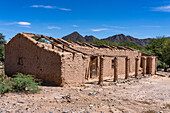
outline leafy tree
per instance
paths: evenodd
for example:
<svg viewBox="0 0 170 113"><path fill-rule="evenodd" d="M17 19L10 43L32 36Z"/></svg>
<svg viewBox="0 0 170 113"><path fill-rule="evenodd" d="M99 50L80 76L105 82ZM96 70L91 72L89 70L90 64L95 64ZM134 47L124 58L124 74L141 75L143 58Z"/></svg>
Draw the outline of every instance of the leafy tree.
<svg viewBox="0 0 170 113"><path fill-rule="evenodd" d="M5 54L4 45L6 42L5 37L1 32L0 34L0 61L4 62L5 56L4 58Z"/></svg>
<svg viewBox="0 0 170 113"><path fill-rule="evenodd" d="M0 34L0 45L2 45L6 43L5 37L1 32Z"/></svg>
<svg viewBox="0 0 170 113"><path fill-rule="evenodd" d="M5 49L3 44L1 47L0 45L0 61L4 62L5 56Z"/></svg>
<svg viewBox="0 0 170 113"><path fill-rule="evenodd" d="M170 39L166 40L164 43L164 48L165 46L164 50L164 53L163 58L166 64L169 65L170 65Z"/></svg>
<svg viewBox="0 0 170 113"><path fill-rule="evenodd" d="M163 67L166 65L170 65L170 39L163 37L157 37L156 39L152 39L152 42L145 48L147 49L153 53L153 55L158 56L158 60L160 60L159 63L161 64L158 66Z"/></svg>

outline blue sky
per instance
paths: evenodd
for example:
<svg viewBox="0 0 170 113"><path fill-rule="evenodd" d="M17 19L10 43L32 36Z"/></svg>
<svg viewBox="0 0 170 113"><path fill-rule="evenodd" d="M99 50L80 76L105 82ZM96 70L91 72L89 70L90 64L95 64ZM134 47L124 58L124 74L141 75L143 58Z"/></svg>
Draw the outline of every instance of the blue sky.
<svg viewBox="0 0 170 113"><path fill-rule="evenodd" d="M18 33L21 32L31 32L37 34L41 34L49 36L52 36L56 38L60 38L73 32L77 31L84 36L87 35L93 35L98 38L105 38L113 35L122 33L126 35L130 35L141 39L150 37L163 36L170 36L170 0L0 0L0 33L6 34L6 39L8 40Z"/></svg>

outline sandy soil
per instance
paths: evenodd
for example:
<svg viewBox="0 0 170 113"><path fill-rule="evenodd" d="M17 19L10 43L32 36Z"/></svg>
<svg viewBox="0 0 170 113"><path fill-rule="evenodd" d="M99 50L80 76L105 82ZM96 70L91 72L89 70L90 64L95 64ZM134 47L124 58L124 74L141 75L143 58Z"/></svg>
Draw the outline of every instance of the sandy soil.
<svg viewBox="0 0 170 113"><path fill-rule="evenodd" d="M108 112L115 113L155 113L170 113L170 79L169 77L170 73L162 73L167 75L166 77L162 77L156 75L144 78L138 79L131 78L131 80L127 82L123 80L119 83L115 83L108 81L110 80L105 81L105 85L103 87L93 84L86 84L85 86L81 87L65 88L61 87L43 86L39 86L43 89L40 93L36 94L27 94L29 95L18 93L10 93L0 97L0 113L11 112L17 112L21 113L22 112L27 113L25 112L48 113L62 113L60 112L67 113L110 113Z"/></svg>

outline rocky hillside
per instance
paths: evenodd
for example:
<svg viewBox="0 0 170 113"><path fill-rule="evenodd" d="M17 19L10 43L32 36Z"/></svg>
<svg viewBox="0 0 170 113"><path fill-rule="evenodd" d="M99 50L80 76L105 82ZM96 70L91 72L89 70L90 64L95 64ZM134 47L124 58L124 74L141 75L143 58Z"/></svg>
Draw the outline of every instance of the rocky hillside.
<svg viewBox="0 0 170 113"><path fill-rule="evenodd" d="M83 38L85 38L86 42L92 42L96 40L100 40L99 39L91 35L89 36L87 35Z"/></svg>
<svg viewBox="0 0 170 113"><path fill-rule="evenodd" d="M73 41L86 42L93 42L95 40L99 40L93 36L87 36L87 35L84 37L77 32L74 32L68 35L63 37L62 39L69 41Z"/></svg>
<svg viewBox="0 0 170 113"><path fill-rule="evenodd" d="M117 35L111 36L107 38L101 39L102 40L107 40L111 42L119 43L123 43L129 41L133 43L133 44L137 44L141 46L144 46L148 44L151 40L151 38L143 39L133 38L135 37L130 36L126 36L123 34L119 34ZM92 35L88 36L87 35L84 37L77 32L74 32L68 35L63 37L62 39L69 41L69 40L72 41L87 42L93 42L95 40L99 40L99 39L93 36Z"/></svg>
<svg viewBox="0 0 170 113"><path fill-rule="evenodd" d="M135 37L130 36L126 36L123 34L120 34L116 35L109 37L105 39L102 40L107 40L111 42L119 43L123 43L129 41L133 43L133 44L137 44L141 46L145 46L146 45L150 42L151 42L151 38L143 39L133 38Z"/></svg>

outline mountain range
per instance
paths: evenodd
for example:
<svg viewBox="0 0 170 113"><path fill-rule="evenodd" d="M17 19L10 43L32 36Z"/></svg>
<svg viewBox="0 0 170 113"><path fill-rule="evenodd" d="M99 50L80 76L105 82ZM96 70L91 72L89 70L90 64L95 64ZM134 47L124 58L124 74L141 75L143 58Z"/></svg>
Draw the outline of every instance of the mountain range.
<svg viewBox="0 0 170 113"><path fill-rule="evenodd" d="M129 36L125 36L124 34L119 34L111 36L107 38L99 39L93 36L92 35L88 36L87 35L84 37L77 32L74 32L66 36L62 37L62 39L69 41L75 41L84 42L88 42L88 43L92 42L96 40L107 40L111 42L118 43L123 43L129 41L133 43L133 44L137 44L141 46L144 46L150 43L148 42L151 42L151 38L141 39L135 38L131 36L127 35Z"/></svg>

